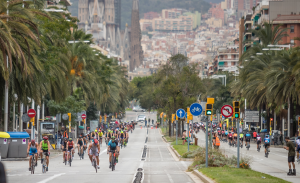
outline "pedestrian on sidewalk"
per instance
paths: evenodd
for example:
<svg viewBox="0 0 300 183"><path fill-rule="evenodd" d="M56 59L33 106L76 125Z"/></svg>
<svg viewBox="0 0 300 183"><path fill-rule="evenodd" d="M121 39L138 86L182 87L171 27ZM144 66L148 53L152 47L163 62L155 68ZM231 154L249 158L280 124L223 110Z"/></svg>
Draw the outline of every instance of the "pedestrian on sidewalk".
<svg viewBox="0 0 300 183"><path fill-rule="evenodd" d="M186 136L186 130L184 130L182 134L183 146L185 144Z"/></svg>
<svg viewBox="0 0 300 183"><path fill-rule="evenodd" d="M295 147L293 142L289 140L291 139L287 136L286 138L285 136L285 140L287 143L285 147L284 145L284 149L288 150L288 157L289 173L288 171L287 175L292 175L296 176L295 162ZM291 164L293 165L293 171L292 173Z"/></svg>
<svg viewBox="0 0 300 183"><path fill-rule="evenodd" d="M217 133L214 133L213 141L213 145L215 149L219 149L220 143L219 137L218 137Z"/></svg>

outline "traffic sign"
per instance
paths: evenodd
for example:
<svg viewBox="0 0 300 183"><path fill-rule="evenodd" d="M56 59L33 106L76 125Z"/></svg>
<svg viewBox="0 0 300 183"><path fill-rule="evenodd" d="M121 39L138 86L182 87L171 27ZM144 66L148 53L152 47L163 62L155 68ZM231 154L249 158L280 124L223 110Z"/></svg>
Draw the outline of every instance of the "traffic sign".
<svg viewBox="0 0 300 183"><path fill-rule="evenodd" d="M184 109L178 109L176 112L176 114L178 117L179 118L184 118L186 113Z"/></svg>
<svg viewBox="0 0 300 183"><path fill-rule="evenodd" d="M27 113L30 118L32 118L36 116L36 111L33 109L29 109Z"/></svg>
<svg viewBox="0 0 300 183"><path fill-rule="evenodd" d="M29 118L28 114L23 114L22 117L22 121L25 122L29 122L30 120L30 116Z"/></svg>
<svg viewBox="0 0 300 183"><path fill-rule="evenodd" d="M69 118L68 113L67 115L66 113L62 115L62 119L64 120L68 120L68 116Z"/></svg>
<svg viewBox="0 0 300 183"><path fill-rule="evenodd" d="M193 103L190 107L190 113L194 116L199 116L202 112L202 106L198 103Z"/></svg>
<svg viewBox="0 0 300 183"><path fill-rule="evenodd" d="M233 114L233 110L232 106L228 105L224 105L223 107L222 105L221 112L224 117L231 117Z"/></svg>
<svg viewBox="0 0 300 183"><path fill-rule="evenodd" d="M82 119L86 119L86 115L84 114L82 114L81 117Z"/></svg>

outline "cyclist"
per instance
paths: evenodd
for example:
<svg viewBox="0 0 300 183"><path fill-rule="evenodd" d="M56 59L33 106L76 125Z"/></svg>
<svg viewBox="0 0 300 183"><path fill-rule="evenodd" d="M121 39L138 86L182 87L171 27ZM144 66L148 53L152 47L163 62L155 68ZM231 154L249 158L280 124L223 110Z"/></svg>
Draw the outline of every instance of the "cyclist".
<svg viewBox="0 0 300 183"><path fill-rule="evenodd" d="M102 130L99 130L98 134L100 142L100 144L102 144L102 140L103 134Z"/></svg>
<svg viewBox="0 0 300 183"><path fill-rule="evenodd" d="M256 138L257 144L257 152L261 143L261 138L259 134L258 133Z"/></svg>
<svg viewBox="0 0 300 183"><path fill-rule="evenodd" d="M73 138L69 138L69 141L67 143L68 152L67 150L68 154L68 162L69 160L72 152L72 158L73 160L74 152L74 147L75 145L73 140L71 139Z"/></svg>
<svg viewBox="0 0 300 183"><path fill-rule="evenodd" d="M68 139L66 136L63 140L62 144L63 156L63 163L65 163L65 155L67 152L67 145Z"/></svg>
<svg viewBox="0 0 300 183"><path fill-rule="evenodd" d="M120 133L120 144L123 144L121 145L126 144L124 142L125 134L122 130Z"/></svg>
<svg viewBox="0 0 300 183"><path fill-rule="evenodd" d="M78 155L82 154L81 153L80 154L81 150L83 150L83 146L84 142L83 141L82 136L78 136L80 137L77 139L77 141Z"/></svg>
<svg viewBox="0 0 300 183"><path fill-rule="evenodd" d="M126 130L125 133L125 145L127 145L129 138L129 132L128 134L129 130Z"/></svg>
<svg viewBox="0 0 300 183"><path fill-rule="evenodd" d="M32 157L34 154L35 158L35 166L37 166L37 159L38 159L37 155L38 151L37 153L38 145L38 144L34 139L30 141L32 142L28 144L27 153L27 157L29 153L30 157L29 162L29 171L31 171L31 163Z"/></svg>
<svg viewBox="0 0 300 183"><path fill-rule="evenodd" d="M233 133L231 132L229 132L228 136L228 140L230 144L233 144Z"/></svg>
<svg viewBox="0 0 300 183"><path fill-rule="evenodd" d="M225 132L225 139L227 139L228 133L227 129Z"/></svg>
<svg viewBox="0 0 300 183"><path fill-rule="evenodd" d="M39 147L41 148L39 153L41 158L41 164L43 164L43 153L47 153L45 154L46 156L46 160L47 160L46 162L47 166L46 171L48 171L49 160L50 150L50 141L49 143L48 138L49 137L45 136L43 137L43 141L41 141Z"/></svg>
<svg viewBox="0 0 300 183"><path fill-rule="evenodd" d="M243 147L243 143L244 135L243 133L238 134L240 135L241 147L242 148Z"/></svg>
<svg viewBox="0 0 300 183"><path fill-rule="evenodd" d="M249 148L250 146L251 135L248 131L245 136L246 138L246 146L248 146L248 141L249 143Z"/></svg>
<svg viewBox="0 0 300 183"><path fill-rule="evenodd" d="M109 168L111 168L112 164L111 163L112 151L115 151L116 159L117 164L118 162L118 158L120 149L119 148L118 143L119 142L115 141L115 137L113 135L110 141L109 140L108 146L107 153L109 153L109 164L110 164Z"/></svg>
<svg viewBox="0 0 300 183"><path fill-rule="evenodd" d="M90 160L92 164L93 167L93 163L92 160L93 162L92 158L94 154L97 160L97 168L100 169L99 162L99 156L100 148L100 144L99 144L97 139L94 139L92 143L89 145L88 150Z"/></svg>
<svg viewBox="0 0 300 183"><path fill-rule="evenodd" d="M235 145L237 141L237 134L238 133L234 132L233 133L234 140L233 141Z"/></svg>
<svg viewBox="0 0 300 183"><path fill-rule="evenodd" d="M86 134L84 134L83 139L84 146L83 144L84 151L85 150L86 150L88 142L87 137L86 139Z"/></svg>
<svg viewBox="0 0 300 183"><path fill-rule="evenodd" d="M267 147L270 146L270 140L269 135L265 135L264 141L265 145L264 143L265 149L265 157L267 152Z"/></svg>
<svg viewBox="0 0 300 183"><path fill-rule="evenodd" d="M255 130L253 133L253 138L256 142L257 138L257 132Z"/></svg>

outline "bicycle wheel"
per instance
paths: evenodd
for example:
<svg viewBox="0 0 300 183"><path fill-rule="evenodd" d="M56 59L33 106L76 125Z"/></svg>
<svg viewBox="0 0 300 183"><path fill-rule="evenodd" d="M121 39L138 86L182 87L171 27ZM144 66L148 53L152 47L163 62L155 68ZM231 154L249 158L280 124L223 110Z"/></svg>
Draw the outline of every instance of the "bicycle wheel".
<svg viewBox="0 0 300 183"><path fill-rule="evenodd" d="M97 164L95 159L94 158L93 163L94 167L96 171L97 174Z"/></svg>
<svg viewBox="0 0 300 183"><path fill-rule="evenodd" d="M112 171L114 171L115 164L114 159L115 161L115 157L112 155L113 156L111 162L112 167L111 165L112 168Z"/></svg>
<svg viewBox="0 0 300 183"><path fill-rule="evenodd" d="M31 174L34 174L35 163L34 158L32 158L31 163Z"/></svg>
<svg viewBox="0 0 300 183"><path fill-rule="evenodd" d="M71 168L72 157L71 156L73 155L70 155L70 159L69 162Z"/></svg>
<svg viewBox="0 0 300 183"><path fill-rule="evenodd" d="M67 165L67 157L65 155L65 165Z"/></svg>
<svg viewBox="0 0 300 183"><path fill-rule="evenodd" d="M46 167L44 163L42 166L42 172L45 173L46 173Z"/></svg>

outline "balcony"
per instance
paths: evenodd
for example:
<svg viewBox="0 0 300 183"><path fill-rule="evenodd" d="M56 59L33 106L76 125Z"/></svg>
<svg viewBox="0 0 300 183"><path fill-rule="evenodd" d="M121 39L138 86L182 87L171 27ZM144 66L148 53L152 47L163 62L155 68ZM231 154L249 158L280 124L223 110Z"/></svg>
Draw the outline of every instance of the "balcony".
<svg viewBox="0 0 300 183"><path fill-rule="evenodd" d="M269 22L269 15L262 15L258 20L258 24L261 25L265 22Z"/></svg>

